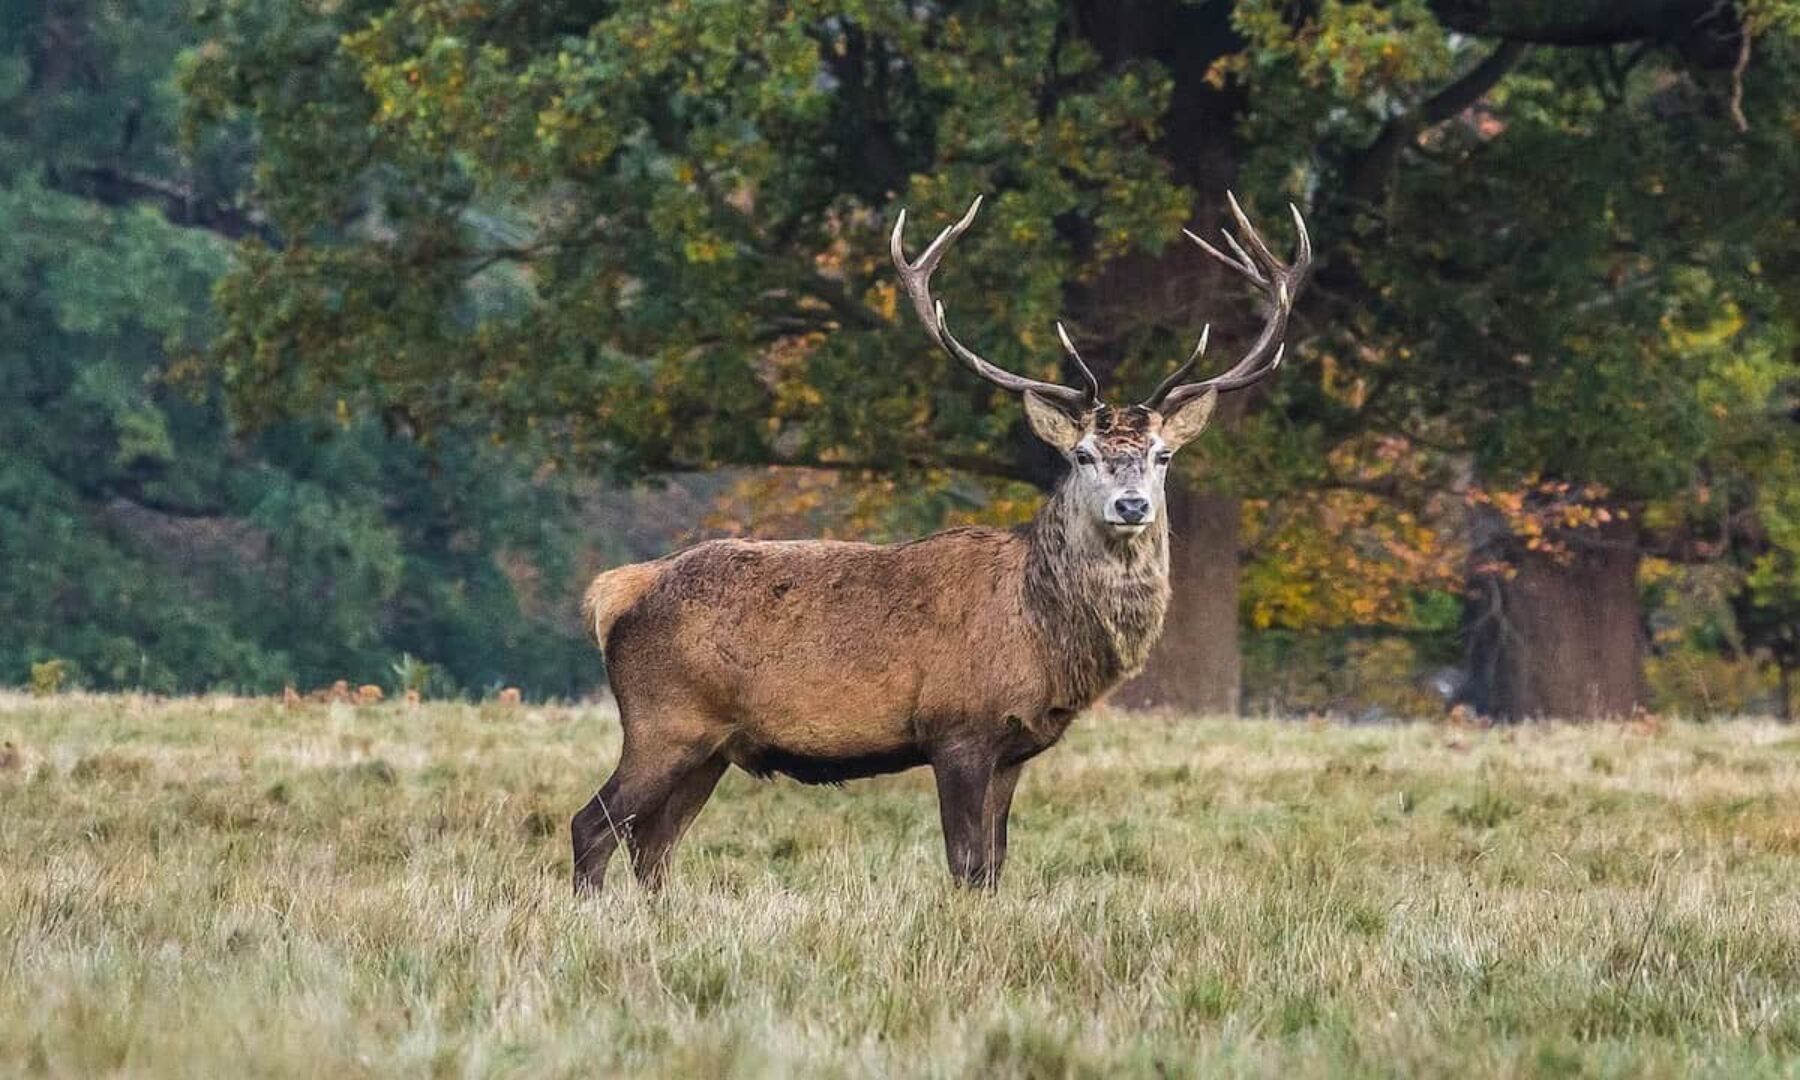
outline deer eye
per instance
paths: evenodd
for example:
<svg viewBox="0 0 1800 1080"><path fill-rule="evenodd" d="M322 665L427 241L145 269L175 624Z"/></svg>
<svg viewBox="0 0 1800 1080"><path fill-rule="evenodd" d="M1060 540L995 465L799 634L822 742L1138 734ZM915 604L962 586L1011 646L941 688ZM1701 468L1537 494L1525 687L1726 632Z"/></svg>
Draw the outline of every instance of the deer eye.
<svg viewBox="0 0 1800 1080"><path fill-rule="evenodd" d="M1172 460L1173 452L1168 450L1162 450L1157 453L1155 459L1157 464L1166 466Z"/></svg>
<svg viewBox="0 0 1800 1080"><path fill-rule="evenodd" d="M1076 449L1074 455L1077 464L1083 466L1090 466L1095 464L1095 458L1091 453L1084 449Z"/></svg>

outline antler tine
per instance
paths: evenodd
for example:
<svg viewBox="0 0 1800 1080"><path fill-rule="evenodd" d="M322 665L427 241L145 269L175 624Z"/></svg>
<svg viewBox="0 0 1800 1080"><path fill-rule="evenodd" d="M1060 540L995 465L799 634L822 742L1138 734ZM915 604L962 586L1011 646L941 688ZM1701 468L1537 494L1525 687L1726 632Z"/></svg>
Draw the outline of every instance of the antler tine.
<svg viewBox="0 0 1800 1080"><path fill-rule="evenodd" d="M1100 394L1100 387L1098 379L1082 358L1066 331L1061 321L1057 321L1055 325L1060 340L1067 354L1080 371L1085 381L1088 395L1093 401L1098 401Z"/></svg>
<svg viewBox="0 0 1800 1080"><path fill-rule="evenodd" d="M1237 260L1224 254L1200 236L1184 228L1182 234L1200 247L1215 259L1239 273L1254 280L1260 279L1260 275L1252 266L1248 265L1248 255L1244 256L1245 262L1241 263ZM1228 234L1222 234L1229 242L1230 238Z"/></svg>
<svg viewBox="0 0 1800 1080"><path fill-rule="evenodd" d="M1098 398L1087 391L1016 375L987 361L957 340L948 327L943 302L933 300L935 336L947 351L973 373L996 386L1013 393L1031 392L1075 412L1085 412L1096 404Z"/></svg>
<svg viewBox="0 0 1800 1080"><path fill-rule="evenodd" d="M1226 194L1229 209L1245 241L1251 245L1260 260L1265 264L1272 263L1280 266L1280 261L1268 247L1258 232L1251 223L1232 192L1228 190Z"/></svg>
<svg viewBox="0 0 1800 1080"><path fill-rule="evenodd" d="M943 229L927 247L916 262L909 263L904 254L903 239L907 210L902 207L890 236L890 254L901 275L914 304L916 312L929 330L933 330L932 311L928 286L930 278L948 248L973 222L985 197L977 194L962 218ZM911 286L914 279L920 287L916 290Z"/></svg>
<svg viewBox="0 0 1800 1080"><path fill-rule="evenodd" d="M1205 324L1197 345L1186 361L1160 383L1150 397L1143 403L1145 407L1155 410L1160 408L1166 396L1184 380L1195 368L1207 349L1210 335L1210 324Z"/></svg>
<svg viewBox="0 0 1800 1080"><path fill-rule="evenodd" d="M1286 351L1283 336L1297 294L1312 261L1311 239L1297 206L1289 205L1296 226L1297 248L1293 264L1285 264L1275 255L1244 213L1234 194L1227 192L1227 204L1243 238L1241 245L1228 231L1222 235L1237 259L1227 255L1188 230L1183 232L1207 253L1248 280L1265 301L1266 315L1263 328L1242 358L1224 372L1209 379L1183 385L1180 381L1191 371L1204 348L1205 334L1201 347L1145 401L1146 407L1166 411L1209 392L1242 389L1266 378L1279 367Z"/></svg>
<svg viewBox="0 0 1800 1080"><path fill-rule="evenodd" d="M1219 376L1206 381L1203 388L1218 390L1222 392L1244 388L1262 380L1272 374L1279 368L1285 353L1285 343L1278 345L1270 361L1265 365L1255 370L1236 376ZM1184 395L1183 400L1193 395Z"/></svg>
<svg viewBox="0 0 1800 1080"><path fill-rule="evenodd" d="M901 282L920 320L933 340L977 376L1012 393L1032 392L1073 411L1082 412L1092 408L1098 401L1098 382L1064 337L1064 342L1080 367L1088 387L1084 390L1015 375L987 361L958 341L948 328L943 304L931 295L930 278L949 247L973 222L983 198L977 195L961 219L942 230L915 262L905 258L903 239L906 211L900 211L890 238L890 253L898 271Z"/></svg>
<svg viewBox="0 0 1800 1080"><path fill-rule="evenodd" d="M1312 248L1309 231L1301 214L1296 205L1290 201L1288 205L1295 224L1299 248L1296 262L1302 266L1309 266L1312 259Z"/></svg>

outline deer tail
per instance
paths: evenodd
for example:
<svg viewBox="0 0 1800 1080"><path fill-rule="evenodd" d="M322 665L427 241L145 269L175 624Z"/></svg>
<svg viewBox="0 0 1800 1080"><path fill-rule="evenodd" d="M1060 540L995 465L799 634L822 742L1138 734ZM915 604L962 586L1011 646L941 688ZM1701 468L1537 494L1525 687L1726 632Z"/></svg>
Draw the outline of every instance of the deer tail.
<svg viewBox="0 0 1800 1080"><path fill-rule="evenodd" d="M604 651L609 633L614 623L634 606L659 578L666 567L665 563L653 562L627 565L599 574L587 589L582 602L583 621L598 646Z"/></svg>

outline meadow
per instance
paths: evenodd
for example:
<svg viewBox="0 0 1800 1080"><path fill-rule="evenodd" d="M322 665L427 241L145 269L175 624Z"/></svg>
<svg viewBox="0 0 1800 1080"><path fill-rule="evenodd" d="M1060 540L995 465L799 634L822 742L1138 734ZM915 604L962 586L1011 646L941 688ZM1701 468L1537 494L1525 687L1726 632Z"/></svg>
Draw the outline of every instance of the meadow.
<svg viewBox="0 0 1800 1080"><path fill-rule="evenodd" d="M729 775L678 855L669 888L647 897L617 862L605 897L570 897L566 823L611 766L619 728L605 707L299 705L260 700L6 695L0 710L0 1074L271 1076L509 1075L1334 1076L1795 1075L1800 1072L1800 732L1761 721L1471 729L1429 724L1370 727L1096 714L1027 771L1014 812L1012 859L998 895L966 894L947 884L929 775L919 772L830 790Z"/></svg>

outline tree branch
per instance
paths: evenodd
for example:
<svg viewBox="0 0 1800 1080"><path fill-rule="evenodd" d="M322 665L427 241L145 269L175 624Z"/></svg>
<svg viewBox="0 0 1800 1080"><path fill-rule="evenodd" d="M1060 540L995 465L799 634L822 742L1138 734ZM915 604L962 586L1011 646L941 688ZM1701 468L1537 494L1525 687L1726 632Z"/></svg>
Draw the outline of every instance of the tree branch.
<svg viewBox="0 0 1800 1080"><path fill-rule="evenodd" d="M1676 48L1690 62L1712 69L1729 69L1737 58L1742 16L1730 0L1555 0L1551 2L1520 3L1515 0L1427 0L1434 15L1445 27L1462 33L1531 44L1571 47L1588 47L1648 41Z"/></svg>
<svg viewBox="0 0 1800 1080"><path fill-rule="evenodd" d="M1430 127L1455 117L1475 104L1524 58L1529 46L1521 42L1508 40L1503 42L1479 64L1409 112L1391 118L1377 137L1351 164L1347 171L1349 192L1352 199L1366 204L1379 201L1395 162L1404 150L1415 143L1419 134Z"/></svg>
<svg viewBox="0 0 1800 1080"><path fill-rule="evenodd" d="M825 459L812 456L783 456L765 463L774 466L845 472L863 472L877 474L893 474L897 464L915 470L931 470L940 469L1037 486L1032 479L1008 461L969 455L935 456L909 453L889 462Z"/></svg>
<svg viewBox="0 0 1800 1080"><path fill-rule="evenodd" d="M150 177L134 176L105 166L68 170L49 170L46 175L49 185L58 191L114 207L144 204L154 206L170 223L183 227L204 229L233 240L254 236L273 246L278 246L279 239L273 227L257 212L243 210L215 200L200 200L190 186Z"/></svg>

